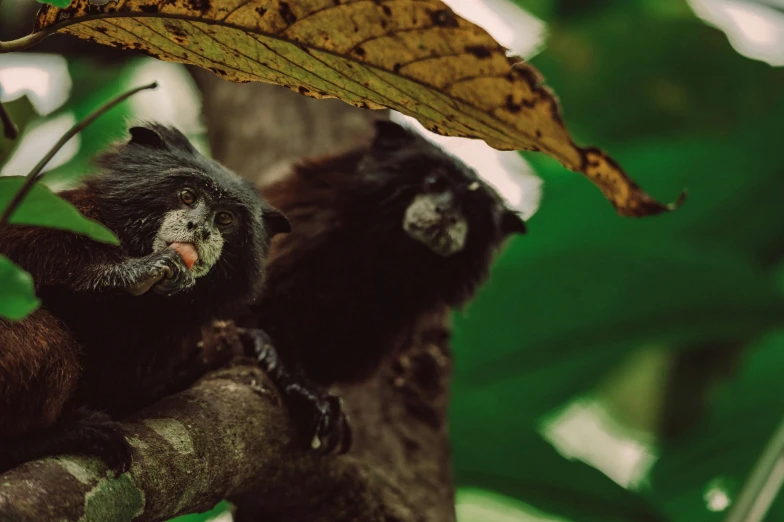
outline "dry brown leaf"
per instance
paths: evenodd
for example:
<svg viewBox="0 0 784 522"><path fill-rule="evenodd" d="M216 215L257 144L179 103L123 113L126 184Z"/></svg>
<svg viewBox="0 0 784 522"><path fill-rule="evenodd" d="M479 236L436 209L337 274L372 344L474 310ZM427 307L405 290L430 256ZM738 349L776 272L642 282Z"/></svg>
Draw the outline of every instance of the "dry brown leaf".
<svg viewBox="0 0 784 522"><path fill-rule="evenodd" d="M336 97L359 107L376 109L388 107L417 118L429 129L442 134L483 139L495 149L540 151L553 157L570 169L584 174L597 185L623 216L654 215L677 206L660 204L640 189L607 154L597 149L576 147L563 124L558 103L533 66L506 55L506 50L483 29L455 15L441 0L117 0L97 7L86 0L76 0L65 10L45 5L37 18L36 31L62 32L107 45L143 51L159 59L197 65L235 82L262 81L283 85L313 98Z"/></svg>

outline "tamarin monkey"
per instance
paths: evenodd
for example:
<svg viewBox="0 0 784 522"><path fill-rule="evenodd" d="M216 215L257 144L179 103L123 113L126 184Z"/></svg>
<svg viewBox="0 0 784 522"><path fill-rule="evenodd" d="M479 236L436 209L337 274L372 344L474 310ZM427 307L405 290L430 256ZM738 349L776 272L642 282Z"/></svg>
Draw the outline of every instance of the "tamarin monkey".
<svg viewBox="0 0 784 522"><path fill-rule="evenodd" d="M436 316L446 307L465 305L487 276L493 255L509 235L525 233L525 223L473 170L419 134L390 121L378 121L374 141L369 147L297 166L287 177L261 188L266 200L282 211L292 223L292 233L273 239L267 266L265 291L249 318L239 322L242 326L262 328L271 338L287 369L297 369L320 386L363 381L375 373L386 357L394 357L396 350L406 347L426 317ZM268 514L253 493L231 499L236 505L235 520L261 520ZM329 433L341 435L339 451L348 451L352 439L349 425ZM437 328L439 339L446 331Z"/></svg>
<svg viewBox="0 0 784 522"><path fill-rule="evenodd" d="M152 124L130 128L131 138L96 159L101 171L78 188L60 193L86 216L108 226L119 238L120 246L105 245L68 231L17 225L0 225L0 252L32 274L43 307L19 322L0 320L0 470L52 453L75 452L100 456L114 469L124 470L130 465L130 449L114 417L137 409L188 383L172 383L183 340L198 334L202 325L214 318L231 317L258 296L263 285L264 263L272 236L291 230L285 217L262 200L253 186L216 162L201 155L178 129Z"/></svg>
<svg viewBox="0 0 784 522"><path fill-rule="evenodd" d="M377 136L370 147L298 166L291 175L261 190L267 200L287 216L293 224L293 233L275 238L271 249L264 294L254 309L251 323L269 334L286 366L301 368L306 376L324 387L337 382L355 382L367 379L409 334L421 315L445 307L457 307L467 302L487 276L494 253L510 234L526 232L525 223L476 172L419 134L392 122L382 121L376 124Z"/></svg>

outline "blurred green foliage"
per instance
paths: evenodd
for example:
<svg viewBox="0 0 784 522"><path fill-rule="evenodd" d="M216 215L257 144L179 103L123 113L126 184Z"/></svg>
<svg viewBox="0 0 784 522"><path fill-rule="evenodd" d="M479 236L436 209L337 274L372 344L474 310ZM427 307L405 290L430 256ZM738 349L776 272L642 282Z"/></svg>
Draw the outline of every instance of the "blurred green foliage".
<svg viewBox="0 0 784 522"><path fill-rule="evenodd" d="M529 235L512 242L494 267L491 280L467 310L455 316L456 377L453 392L452 425L456 473L460 485L499 490L546 511L574 520L654 520L660 510L669 520L691 522L722 520L725 506L711 511L705 495L718 480L731 502L783 416L784 403L775 383L784 367L784 335L766 335L784 323L784 298L773 274L784 256L784 148L784 71L738 55L721 32L696 19L683 2L574 1L516 0L548 23L549 37L544 51L532 60L562 101L565 120L578 142L605 147L645 189L658 199L672 201L683 188L690 192L686 204L677 212L644 220L620 219L589 182L571 176L554 162L529 153L526 157L546 180L542 208L529 224ZM541 421L575 398L593 392L612 370L638 348L668 346L677 361L683 350L709 347L708 358L741 358L740 376L723 384L718 397L701 387L673 386L684 379L710 386L722 376L688 374L669 376L669 393L690 390L698 397L670 397L662 415L675 415L671 403L707 400L705 416L690 419L682 437L659 437L659 458L641 492L626 491L586 464L568 461L535 435ZM781 500L766 520L784 520ZM745 351L727 348L729 342L751 344ZM714 371L707 365L696 373Z"/></svg>
<svg viewBox="0 0 784 522"><path fill-rule="evenodd" d="M70 111L79 122L99 106L130 87L129 80L142 61L134 57L121 65L105 63L98 64L91 60L77 59L69 60L68 67L72 82L71 96L66 104L50 116L54 117ZM126 122L133 116L127 100L108 111L80 133L81 146L76 156L70 161L48 172L43 180L49 183L64 183L69 184L93 172L92 159L97 151L103 150L110 144L127 134Z"/></svg>

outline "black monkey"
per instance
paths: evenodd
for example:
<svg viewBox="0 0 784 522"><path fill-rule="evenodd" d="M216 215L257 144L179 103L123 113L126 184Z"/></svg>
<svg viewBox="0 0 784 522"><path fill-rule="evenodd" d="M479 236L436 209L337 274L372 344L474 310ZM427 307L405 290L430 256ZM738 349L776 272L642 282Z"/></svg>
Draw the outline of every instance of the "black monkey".
<svg viewBox="0 0 784 522"><path fill-rule="evenodd" d="M476 172L419 134L394 123L382 120L376 124L377 135L371 147L300 165L289 176L262 190L267 200L286 215L293 224L293 233L274 239L267 268L267 284L250 322L270 334L286 366L302 368L306 376L322 385L361 381L376 371L383 358L391 355L422 315L444 306L457 308L467 302L487 276L493 255L510 234L526 232L525 223Z"/></svg>
<svg viewBox="0 0 784 522"><path fill-rule="evenodd" d="M190 383L175 380L184 341L198 335L201 326L214 318L231 317L257 297L263 286L265 260L272 235L290 230L287 219L263 200L252 185L214 161L199 154L183 134L174 128L150 124L130 129L131 139L98 157L101 172L87 179L81 187L60 194L88 217L107 225L119 238L120 246L106 245L67 231L16 225L0 225L0 251L33 275L43 308L19 322L0 321L0 469L49 453L80 452L101 455L113 468L126 469L131 452L116 423L110 418L131 412Z"/></svg>

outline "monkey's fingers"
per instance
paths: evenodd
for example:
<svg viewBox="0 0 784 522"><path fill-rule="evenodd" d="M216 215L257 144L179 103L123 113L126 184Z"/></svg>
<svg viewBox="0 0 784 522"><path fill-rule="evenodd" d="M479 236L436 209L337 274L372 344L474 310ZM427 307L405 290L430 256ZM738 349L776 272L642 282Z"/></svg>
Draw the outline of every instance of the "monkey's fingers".
<svg viewBox="0 0 784 522"><path fill-rule="evenodd" d="M125 291L134 296L139 296L144 294L152 288L156 284L166 277L165 271L161 271L160 273L154 274L126 288Z"/></svg>

